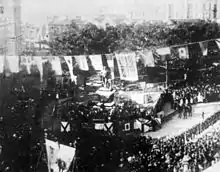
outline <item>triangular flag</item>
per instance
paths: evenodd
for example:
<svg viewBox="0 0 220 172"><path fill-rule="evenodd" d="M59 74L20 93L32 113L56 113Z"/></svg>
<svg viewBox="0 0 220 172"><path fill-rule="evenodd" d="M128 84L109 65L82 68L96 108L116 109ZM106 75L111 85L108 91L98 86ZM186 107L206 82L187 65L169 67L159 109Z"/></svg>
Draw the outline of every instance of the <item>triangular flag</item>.
<svg viewBox="0 0 220 172"><path fill-rule="evenodd" d="M208 42L199 42L199 43L203 56L207 56L208 52ZM217 41L216 40L216 42L217 42Z"/></svg>
<svg viewBox="0 0 220 172"><path fill-rule="evenodd" d="M64 56L64 58L66 62L69 69L69 70L71 81L75 81L76 80L76 76L74 76L73 71L73 61L72 56Z"/></svg>
<svg viewBox="0 0 220 172"><path fill-rule="evenodd" d="M137 55L143 63L145 66L151 67L155 67L154 59L152 51L139 51L138 50Z"/></svg>
<svg viewBox="0 0 220 172"><path fill-rule="evenodd" d="M70 123L68 122L61 122L61 132L70 132Z"/></svg>
<svg viewBox="0 0 220 172"><path fill-rule="evenodd" d="M170 48L168 47L164 47L166 48L160 48L156 50L157 54L162 55L160 56L170 55L171 53Z"/></svg>
<svg viewBox="0 0 220 172"><path fill-rule="evenodd" d="M4 71L5 57L4 56L0 56L0 73L3 73Z"/></svg>
<svg viewBox="0 0 220 172"><path fill-rule="evenodd" d="M14 73L18 73L19 71L19 57L17 56L6 56L5 63L5 70L8 72Z"/></svg>
<svg viewBox="0 0 220 172"><path fill-rule="evenodd" d="M182 59L189 59L188 47L186 46L182 47L179 47L178 50L179 58Z"/></svg>
<svg viewBox="0 0 220 172"><path fill-rule="evenodd" d="M89 59L91 60L91 63L94 69L97 70L103 70L102 56L100 55L89 55Z"/></svg>
<svg viewBox="0 0 220 172"><path fill-rule="evenodd" d="M216 42L219 49L220 51L220 39L216 39Z"/></svg>
<svg viewBox="0 0 220 172"><path fill-rule="evenodd" d="M81 55L79 56L74 56L76 62L79 67L79 69L83 70L84 71L88 71L89 69L86 57L85 55Z"/></svg>
<svg viewBox="0 0 220 172"><path fill-rule="evenodd" d="M43 60L41 56L35 56L33 57L34 61L34 62L38 69L40 74L40 80L42 83L43 79Z"/></svg>

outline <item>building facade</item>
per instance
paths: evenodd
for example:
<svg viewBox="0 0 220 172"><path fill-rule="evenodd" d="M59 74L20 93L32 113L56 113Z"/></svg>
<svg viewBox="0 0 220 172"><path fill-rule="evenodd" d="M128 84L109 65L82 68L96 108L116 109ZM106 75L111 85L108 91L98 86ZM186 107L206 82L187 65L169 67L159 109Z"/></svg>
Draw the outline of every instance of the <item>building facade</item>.
<svg viewBox="0 0 220 172"><path fill-rule="evenodd" d="M1 13L0 22L0 40L1 54L14 55L20 54L19 53L21 49L21 42L22 38L21 31L21 0L0 0Z"/></svg>
<svg viewBox="0 0 220 172"><path fill-rule="evenodd" d="M156 0L152 1L148 0L133 0L133 5L131 2L131 8L127 15L130 19L156 20L164 20L164 21L172 19L203 19L207 20L208 19L212 20L216 19L220 19L220 0L165 0L167 1L161 0Z"/></svg>

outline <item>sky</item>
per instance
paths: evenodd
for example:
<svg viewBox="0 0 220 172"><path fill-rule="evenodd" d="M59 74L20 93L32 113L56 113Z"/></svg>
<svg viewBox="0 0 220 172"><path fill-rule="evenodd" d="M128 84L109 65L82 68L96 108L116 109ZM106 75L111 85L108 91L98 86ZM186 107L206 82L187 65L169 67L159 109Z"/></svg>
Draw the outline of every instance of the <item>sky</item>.
<svg viewBox="0 0 220 172"><path fill-rule="evenodd" d="M110 0L21 0L22 2L22 19L24 23L27 22L33 24L42 24L46 22L47 15L48 16L55 16L53 15L62 16L68 16L72 17L79 16L83 16L87 18L90 18L100 13L101 9L105 9L107 8L117 12L118 13L122 14L126 14L138 5L139 8L146 8L148 3L160 3L164 1L165 0Z"/></svg>

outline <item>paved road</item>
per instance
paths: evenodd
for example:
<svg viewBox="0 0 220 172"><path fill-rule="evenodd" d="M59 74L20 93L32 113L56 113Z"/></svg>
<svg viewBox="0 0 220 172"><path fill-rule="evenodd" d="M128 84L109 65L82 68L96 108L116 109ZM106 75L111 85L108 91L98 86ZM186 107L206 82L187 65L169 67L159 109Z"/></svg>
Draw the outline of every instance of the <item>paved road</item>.
<svg viewBox="0 0 220 172"><path fill-rule="evenodd" d="M163 126L161 129L155 132L150 132L145 134L148 135L149 135L154 138L158 138L166 136L173 135L174 136L184 132L191 128L195 125L201 122L202 122L202 112L206 113L205 114L205 119L206 119L211 116L216 112L220 111L220 102L216 102L218 103L211 103L194 105L193 108L193 116L186 119L178 118L178 114L173 117L172 119L165 124Z"/></svg>

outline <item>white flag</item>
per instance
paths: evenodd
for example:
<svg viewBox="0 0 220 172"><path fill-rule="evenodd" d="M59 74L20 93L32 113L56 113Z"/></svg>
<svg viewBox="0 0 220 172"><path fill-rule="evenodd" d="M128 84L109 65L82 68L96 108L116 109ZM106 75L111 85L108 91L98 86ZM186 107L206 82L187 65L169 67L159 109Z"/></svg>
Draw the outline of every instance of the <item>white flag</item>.
<svg viewBox="0 0 220 172"><path fill-rule="evenodd" d="M34 62L38 69L40 74L40 80L42 83L43 79L43 60L41 56L34 56L33 59L34 57Z"/></svg>
<svg viewBox="0 0 220 172"><path fill-rule="evenodd" d="M63 171L61 172L67 172L69 170L71 163L73 160L75 156L75 152L76 150L75 148L60 144L60 149L57 156L57 163L60 162L60 165L61 163L63 168L62 169ZM60 172L59 170L58 172Z"/></svg>
<svg viewBox="0 0 220 172"><path fill-rule="evenodd" d="M170 48L168 47L164 47L166 48L161 48L156 50L156 52L160 55L164 56L165 55L170 55L171 53Z"/></svg>
<svg viewBox="0 0 220 172"><path fill-rule="evenodd" d="M86 57L85 55L82 55L78 56L74 56L76 62L79 67L79 69L86 71L90 70L89 69Z"/></svg>
<svg viewBox="0 0 220 172"><path fill-rule="evenodd" d="M104 124L96 123L95 126L95 130L104 130Z"/></svg>
<svg viewBox="0 0 220 172"><path fill-rule="evenodd" d="M61 76L63 72L62 71L61 62L59 57L55 56L53 58L52 56L50 60L49 60L51 64L53 72L54 70L55 72L55 74Z"/></svg>
<svg viewBox="0 0 220 172"><path fill-rule="evenodd" d="M153 55L152 51L140 51L136 53L138 54L137 55L141 60L144 64L146 66L151 67L155 67L155 64Z"/></svg>
<svg viewBox="0 0 220 172"><path fill-rule="evenodd" d="M100 55L89 55L89 59L91 60L92 65L95 70L103 70L102 56Z"/></svg>
<svg viewBox="0 0 220 172"><path fill-rule="evenodd" d="M59 172L59 168L57 164L58 154L59 150L59 146L57 142L51 141L46 139L45 141L46 143L47 158L48 164L48 172L52 172L50 171L53 170L53 172Z"/></svg>
<svg viewBox="0 0 220 172"><path fill-rule="evenodd" d="M107 62L109 69L110 67L111 75L111 79L114 79L115 78L114 73L114 58L113 54L107 54L109 55L105 55Z"/></svg>
<svg viewBox="0 0 220 172"><path fill-rule="evenodd" d="M34 63L34 61L33 57L29 56L21 56L20 59L20 65L21 67L25 67L27 71L28 74L31 74L31 67Z"/></svg>
<svg viewBox="0 0 220 172"><path fill-rule="evenodd" d="M69 132L70 130L70 123L68 122L61 122L61 132Z"/></svg>
<svg viewBox="0 0 220 172"><path fill-rule="evenodd" d="M216 39L216 41L215 41L220 51L220 39Z"/></svg>
<svg viewBox="0 0 220 172"><path fill-rule="evenodd" d="M203 56L207 56L208 52L208 42L201 42L199 43ZM217 41L216 40L216 42L217 42Z"/></svg>
<svg viewBox="0 0 220 172"><path fill-rule="evenodd" d="M5 57L6 56L0 56L0 73L3 73L4 71Z"/></svg>
<svg viewBox="0 0 220 172"><path fill-rule="evenodd" d="M134 129L138 129L142 130L142 124L139 120L135 120L134 123Z"/></svg>
<svg viewBox="0 0 220 172"><path fill-rule="evenodd" d="M120 77L122 80L133 81L137 81L138 79L138 74L137 69L136 58L135 53L127 53L123 54L116 54L116 58L118 65L119 69Z"/></svg>
<svg viewBox="0 0 220 172"><path fill-rule="evenodd" d="M14 73L18 73L19 71L19 57L17 56L6 56L5 62L6 66L5 64L5 69L9 72Z"/></svg>
<svg viewBox="0 0 220 172"><path fill-rule="evenodd" d="M179 58L182 59L189 59L188 47L186 46L184 47L182 47L178 48Z"/></svg>
<svg viewBox="0 0 220 172"><path fill-rule="evenodd" d="M48 172L52 172L50 171L53 170L53 172L58 172L63 171L61 172L66 172L68 171L72 161L75 156L75 153L76 149L65 145L60 144L60 145L56 142L49 140L46 139L46 149L47 153L48 167Z"/></svg>
<svg viewBox="0 0 220 172"><path fill-rule="evenodd" d="M70 77L71 77L71 81L75 81L76 80L76 76L74 76L73 71L73 63L72 56L64 56L64 58L66 62L69 69Z"/></svg>

